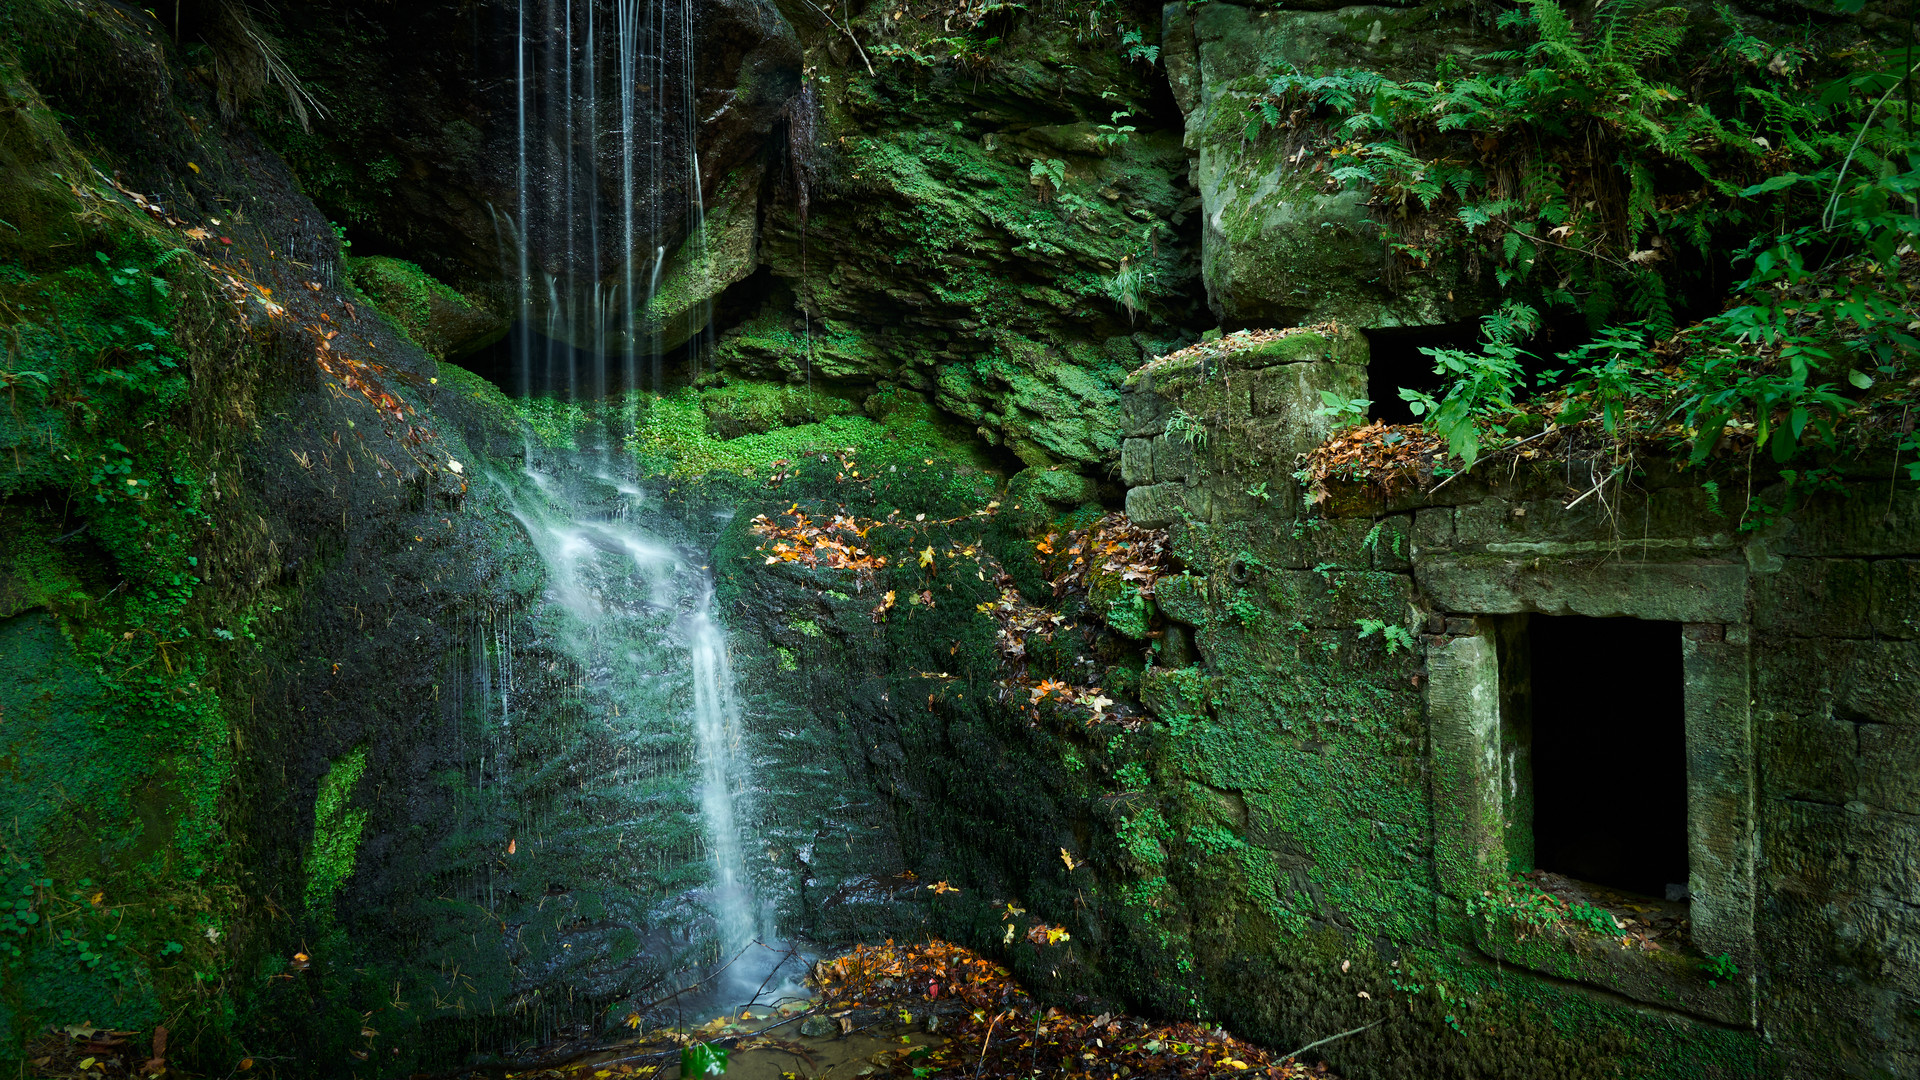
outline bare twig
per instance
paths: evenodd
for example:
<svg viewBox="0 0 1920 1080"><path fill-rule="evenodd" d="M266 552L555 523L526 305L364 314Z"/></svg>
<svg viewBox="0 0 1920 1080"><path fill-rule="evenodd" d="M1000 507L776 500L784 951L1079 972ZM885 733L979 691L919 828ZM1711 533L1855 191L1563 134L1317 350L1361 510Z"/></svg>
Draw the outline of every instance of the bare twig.
<svg viewBox="0 0 1920 1080"><path fill-rule="evenodd" d="M1550 425L1542 431L1513 443L1504 446L1491 449L1489 453L1477 459L1475 463L1500 451L1514 449L1526 443L1558 430L1558 425ZM1429 494L1437 491L1455 479L1471 471L1472 464L1463 469L1449 476L1439 484L1435 486Z"/></svg>
<svg viewBox="0 0 1920 1080"><path fill-rule="evenodd" d="M1851 146L1836 175L1834 186L1822 214L1821 229L1832 230L1844 178L1859 147L1879 110L1901 85L1895 83L1876 101L1861 125ZM1910 76L1915 70L1920 70L1920 63L1909 68L1906 74Z"/></svg>
<svg viewBox="0 0 1920 1080"><path fill-rule="evenodd" d="M786 954L782 959L767 975L750 1000L740 1007L744 1008L758 1003L760 996L765 990L767 985L778 972L783 969L787 962L793 958L797 951L797 946L791 946ZM764 944L759 941L755 944Z"/></svg>
<svg viewBox="0 0 1920 1080"><path fill-rule="evenodd" d="M852 43L859 54L871 76L878 76L864 49L849 28L840 24L833 17L810 0L808 4L834 27L842 32Z"/></svg>
<svg viewBox="0 0 1920 1080"><path fill-rule="evenodd" d="M1569 510L1602 490L1605 486L1621 472L1624 466L1618 466L1612 470L1593 487L1570 503L1562 509ZM1604 506L1604 496L1601 500Z"/></svg>
<svg viewBox="0 0 1920 1080"><path fill-rule="evenodd" d="M1003 1014L996 1014L990 1023L984 1038L980 1058L976 1064L975 1077L978 1077L983 1066L995 1025Z"/></svg>
<svg viewBox="0 0 1920 1080"><path fill-rule="evenodd" d="M1363 1032L1384 1023L1385 1017L1372 1023L1331 1036L1306 1045L1284 1056L1282 1060L1296 1059L1299 1054L1337 1040Z"/></svg>
<svg viewBox="0 0 1920 1080"><path fill-rule="evenodd" d="M1899 456L1902 443L1896 440L1893 456L1893 466L1890 478L1889 499L1883 520L1890 523L1892 519L1894 498L1898 488ZM1895 432L1896 437L1908 431L1908 420L1911 410L1911 405L1903 407L1902 418Z"/></svg>

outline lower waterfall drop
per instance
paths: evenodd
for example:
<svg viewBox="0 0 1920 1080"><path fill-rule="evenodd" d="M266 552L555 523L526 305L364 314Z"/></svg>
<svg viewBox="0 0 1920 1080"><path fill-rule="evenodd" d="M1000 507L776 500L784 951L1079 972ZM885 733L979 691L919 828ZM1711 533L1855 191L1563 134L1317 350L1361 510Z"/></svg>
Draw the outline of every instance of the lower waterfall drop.
<svg viewBox="0 0 1920 1080"><path fill-rule="evenodd" d="M678 745L670 760L653 753L654 768L606 772L627 790L602 793L613 810L609 819L568 823L573 827L653 830L675 804L699 812L699 849L684 856L705 863L705 884L659 900L659 930L680 930L693 908L710 917L715 962L693 978L707 980L675 1001L690 1012L717 1011L745 1003L764 990L776 991L787 946L777 942L775 919L758 898L745 858L742 770L742 711L709 570L674 542L632 520L649 498L634 481L609 474L605 458L596 455L563 469L529 461L518 477L496 476L547 571L546 601L555 646L578 666L581 702L606 707L609 753L619 756L623 747Z"/></svg>

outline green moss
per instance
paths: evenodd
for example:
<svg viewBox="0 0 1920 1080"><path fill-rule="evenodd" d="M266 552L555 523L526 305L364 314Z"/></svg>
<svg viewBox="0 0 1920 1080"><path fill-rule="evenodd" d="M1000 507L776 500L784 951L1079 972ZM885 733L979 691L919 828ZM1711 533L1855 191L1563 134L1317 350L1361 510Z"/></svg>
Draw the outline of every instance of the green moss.
<svg viewBox="0 0 1920 1080"><path fill-rule="evenodd" d="M931 420L898 412L880 423L864 416L834 415L821 420L728 439L710 433L709 417L699 393L689 388L660 397L649 397L629 444L644 465L659 473L683 478L726 472L740 476L763 476L776 470L776 462L794 463L810 456L847 451L875 469L932 458L980 468L989 464L970 443L958 440Z"/></svg>
<svg viewBox="0 0 1920 1080"><path fill-rule="evenodd" d="M475 348L496 338L506 330L506 321L479 309L474 303L433 277L415 263L384 256L345 259L349 279L407 338L437 358Z"/></svg>
<svg viewBox="0 0 1920 1080"><path fill-rule="evenodd" d="M730 439L751 434L764 434L777 428L820 422L832 417L851 415L857 411L854 405L842 399L809 387L734 380L721 387L703 391L700 396L701 407L708 417L708 431L717 438Z"/></svg>
<svg viewBox="0 0 1920 1080"><path fill-rule="evenodd" d="M441 361L436 364L435 384L440 388L439 392L459 395L470 407L477 408L492 425L509 430L518 429L523 416L516 403L485 378L457 365Z"/></svg>
<svg viewBox="0 0 1920 1080"><path fill-rule="evenodd" d="M306 880L304 899L310 916L323 921L331 920L331 900L352 873L361 836L369 818L369 811L348 806L355 787L366 770L366 748L358 748L335 762L321 779L315 802L313 834L304 865Z"/></svg>

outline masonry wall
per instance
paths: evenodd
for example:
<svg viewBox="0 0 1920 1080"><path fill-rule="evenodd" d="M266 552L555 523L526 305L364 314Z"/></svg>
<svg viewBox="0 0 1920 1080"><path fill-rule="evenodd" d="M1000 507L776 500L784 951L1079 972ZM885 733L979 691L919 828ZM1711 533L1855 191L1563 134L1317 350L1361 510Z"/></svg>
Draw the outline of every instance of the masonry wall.
<svg viewBox="0 0 1920 1080"><path fill-rule="evenodd" d="M1324 1051L1352 1075L1498 1075L1504 1054L1561 1062L1559 1075L1907 1076L1920 1074L1917 841L1920 836L1920 491L1889 486L1890 462L1838 462L1821 491L1727 466L1696 473L1638 461L1632 483L1591 490L1612 465L1582 458L1489 462L1428 492L1370 477L1304 491L1296 457L1328 434L1318 391L1364 387L1364 341L1304 332L1268 345L1234 338L1142 368L1129 390L1122 467L1135 523L1169 527L1188 573L1159 581L1154 600L1169 625L1141 696L1170 730L1157 812L1188 866L1136 863L1137 890L1177 893L1190 914L1178 933L1216 1012L1250 1032L1280 1039L1383 1022ZM1541 927L1514 911L1510 863L1496 636L1501 619L1528 613L1649 618L1683 623L1692 941L1684 948L1642 951L1565 920ZM1593 752L1630 762L1635 749L1593 732ZM1304 975L1321 986L1311 1003L1280 984Z"/></svg>

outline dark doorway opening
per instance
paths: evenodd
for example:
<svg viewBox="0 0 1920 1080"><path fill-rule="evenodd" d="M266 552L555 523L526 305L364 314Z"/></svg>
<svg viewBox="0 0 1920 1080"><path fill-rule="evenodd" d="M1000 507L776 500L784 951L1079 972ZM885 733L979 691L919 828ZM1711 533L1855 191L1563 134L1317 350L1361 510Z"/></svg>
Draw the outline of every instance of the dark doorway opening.
<svg viewBox="0 0 1920 1080"><path fill-rule="evenodd" d="M1683 704L1684 684L1679 623L1627 619L1532 615L1527 622L1534 859L1537 869L1659 899L1688 882L1686 751Z"/></svg>
<svg viewBox="0 0 1920 1080"><path fill-rule="evenodd" d="M1393 424L1413 423L1416 418L1399 392L1402 387L1419 390L1437 396L1443 385L1443 379L1433 371L1434 359L1419 350L1426 348L1478 350L1480 341L1480 326L1475 320L1416 327L1392 327L1365 331L1369 345L1367 393L1372 402L1369 418Z"/></svg>

